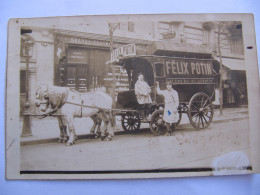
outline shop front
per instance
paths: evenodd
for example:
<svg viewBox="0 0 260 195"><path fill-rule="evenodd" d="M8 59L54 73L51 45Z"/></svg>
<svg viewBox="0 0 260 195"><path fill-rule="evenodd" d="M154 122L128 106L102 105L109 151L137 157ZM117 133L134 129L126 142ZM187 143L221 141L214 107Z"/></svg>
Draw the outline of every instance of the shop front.
<svg viewBox="0 0 260 195"><path fill-rule="evenodd" d="M80 92L93 91L101 90L110 93L111 89L112 80L111 79L112 69L111 64L106 63L111 60L110 45L109 37L103 36L101 40L93 39L97 37L76 37L73 35L63 34L57 33L55 36L55 42L57 43L54 50L55 62L55 73L54 84L58 86L64 86L69 87L76 90ZM125 87L125 83L127 80L127 74L121 69L115 68L116 82L116 86L118 90L123 90ZM125 45L130 41L126 39L118 42L116 36L113 44L115 48L119 48ZM137 44L137 47L144 47L148 44Z"/></svg>
<svg viewBox="0 0 260 195"><path fill-rule="evenodd" d="M241 59L223 58L222 61L224 70L223 79L223 106L226 107L237 107L243 105L247 105L248 103L247 91L246 74L244 61L245 60Z"/></svg>
<svg viewBox="0 0 260 195"><path fill-rule="evenodd" d="M55 84L61 86L66 86L76 90L82 92L90 91L94 89L105 85L104 80L106 72L107 66L106 68L105 62L109 59L110 55L109 50L105 49L98 49L79 46L71 45L66 46L67 54L64 58L60 59L56 65L55 80Z"/></svg>

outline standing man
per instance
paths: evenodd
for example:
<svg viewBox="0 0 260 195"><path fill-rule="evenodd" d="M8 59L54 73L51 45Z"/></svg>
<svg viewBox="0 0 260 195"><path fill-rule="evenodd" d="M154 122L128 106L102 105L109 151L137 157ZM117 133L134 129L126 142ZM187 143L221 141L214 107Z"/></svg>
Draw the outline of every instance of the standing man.
<svg viewBox="0 0 260 195"><path fill-rule="evenodd" d="M139 109L143 111L144 118L148 116L147 120L149 121L151 117L150 114L150 105L152 102L150 95L151 91L150 87L144 80L144 75L141 73L138 74L138 79L136 83L135 84L135 94L138 102L140 106Z"/></svg>
<svg viewBox="0 0 260 195"><path fill-rule="evenodd" d="M160 90L159 83L160 82L156 81L157 91L158 94L164 96L164 101L165 103L163 120L166 122L167 134L168 136L173 135L173 132L176 126L176 124L179 119L178 110L177 111L179 104L179 99L177 91L175 91L172 87L172 83L169 81L166 82L166 90ZM171 129L171 123L173 127L172 128L174 129Z"/></svg>
<svg viewBox="0 0 260 195"><path fill-rule="evenodd" d="M244 96L241 92L239 88L237 86L235 81L232 81L231 84L231 90L234 96L235 101L235 105L236 107L240 107L241 105L242 100Z"/></svg>

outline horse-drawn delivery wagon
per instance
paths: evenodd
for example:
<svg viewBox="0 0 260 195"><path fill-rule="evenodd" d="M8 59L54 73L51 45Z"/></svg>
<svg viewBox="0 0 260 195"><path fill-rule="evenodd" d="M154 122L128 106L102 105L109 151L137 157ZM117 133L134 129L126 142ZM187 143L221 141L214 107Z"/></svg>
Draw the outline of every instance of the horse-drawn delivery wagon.
<svg viewBox="0 0 260 195"><path fill-rule="evenodd" d="M179 117L177 124L180 123L183 113L187 114L191 125L196 129L200 129L207 128L212 121L214 111L212 101L216 82L216 78L217 67L213 67L212 55L207 47L202 47L196 48L187 46L184 48L175 44L160 42L154 42L144 51L141 54L135 51L135 55L125 55L121 53L118 58L116 64L123 67L128 72L129 90L127 91L119 92L117 99L117 108L121 108L125 111L116 113L122 116L122 126L125 131L130 130L138 130L143 120L140 109L138 109L138 103L135 94L134 86L139 73L143 73L145 80L151 88L151 96L152 100L150 112L152 116L150 122L150 131L156 135L164 134L166 130L165 123L163 119L163 111L164 105L163 97L156 93L155 83L159 82L161 87L165 87L166 81L171 81L173 84L173 88L178 92L180 101L178 109Z"/></svg>
<svg viewBox="0 0 260 195"><path fill-rule="evenodd" d="M122 128L126 131L131 131L138 130L142 122L149 122L151 132L156 135L160 135L166 132L166 123L163 116L165 104L162 96L158 95L154 84L159 83L161 87L165 87L167 81L171 82L179 97L178 113L179 117L176 124L178 125L182 118L182 114L186 113L192 126L196 129L203 129L208 127L212 121L214 112L212 101L214 93L216 81L217 65L213 66L212 54L203 48L186 48L176 47L176 44L165 45L165 43L158 42L151 44L141 55L136 49L134 44L119 49L112 53L112 62L124 68L128 75L129 90L125 91L119 92L117 96L117 105L115 109L112 105L112 99L108 94L99 92L81 94L63 87L45 87L43 86L38 89L36 94L37 104L43 112L45 112L44 116L50 115L61 109L61 115L57 115L61 132L59 141L63 142L67 140L66 126L67 124L70 132L70 137L67 144L72 145L76 139L75 129L73 123L73 118L78 117L92 117L94 124L90 131L93 136L96 125L94 117L99 116L104 122L104 126L101 131L101 138L110 140L114 132L109 132L108 127L109 122L114 129L114 123L112 115L121 115ZM139 73L142 73L147 83L151 89L151 102L146 110L141 109L136 97L135 86ZM142 112L148 110L151 116L150 120L144 120L146 116Z"/></svg>

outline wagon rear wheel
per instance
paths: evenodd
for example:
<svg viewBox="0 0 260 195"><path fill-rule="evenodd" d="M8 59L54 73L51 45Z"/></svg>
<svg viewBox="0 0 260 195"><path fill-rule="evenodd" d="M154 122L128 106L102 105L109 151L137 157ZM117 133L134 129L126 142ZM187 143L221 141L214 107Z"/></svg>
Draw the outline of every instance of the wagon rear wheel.
<svg viewBox="0 0 260 195"><path fill-rule="evenodd" d="M121 124L125 132L126 131L135 131L140 129L141 121L139 116L137 115L122 115L122 117Z"/></svg>
<svg viewBox="0 0 260 195"><path fill-rule="evenodd" d="M188 116L191 124L196 130L207 128L210 124L212 122L214 111L212 102L208 95L204 93L196 93L191 99L189 103L188 110Z"/></svg>
<svg viewBox="0 0 260 195"><path fill-rule="evenodd" d="M164 111L162 110L158 110L154 112L153 113L151 117L150 126L150 128L151 132L156 135L160 135L165 133L166 131L166 127L164 119L163 121L163 117Z"/></svg>

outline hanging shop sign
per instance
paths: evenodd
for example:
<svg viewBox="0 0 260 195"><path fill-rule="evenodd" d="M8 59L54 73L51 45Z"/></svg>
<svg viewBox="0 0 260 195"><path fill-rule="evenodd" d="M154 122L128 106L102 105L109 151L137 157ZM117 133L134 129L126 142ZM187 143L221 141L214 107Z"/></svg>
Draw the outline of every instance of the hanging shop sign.
<svg viewBox="0 0 260 195"><path fill-rule="evenodd" d="M124 57L132 56L136 55L136 48L135 44L127 44L129 45L125 45L121 47L114 49L111 53L111 62L115 62L119 61L119 58Z"/></svg>

